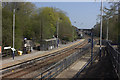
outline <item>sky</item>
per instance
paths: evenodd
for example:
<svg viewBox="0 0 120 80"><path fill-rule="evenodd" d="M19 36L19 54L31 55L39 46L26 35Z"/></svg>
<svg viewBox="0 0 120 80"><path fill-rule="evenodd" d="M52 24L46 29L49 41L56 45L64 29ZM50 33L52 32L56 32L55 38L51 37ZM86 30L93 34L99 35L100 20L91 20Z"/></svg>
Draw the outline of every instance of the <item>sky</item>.
<svg viewBox="0 0 120 80"><path fill-rule="evenodd" d="M91 29L96 23L97 15L100 14L100 7L101 3L99 2L33 2L36 6L37 8L46 7L53 7L58 8L67 13L66 15L69 17L72 24L73 25L81 29ZM107 2L103 2L104 7L105 6L109 6Z"/></svg>

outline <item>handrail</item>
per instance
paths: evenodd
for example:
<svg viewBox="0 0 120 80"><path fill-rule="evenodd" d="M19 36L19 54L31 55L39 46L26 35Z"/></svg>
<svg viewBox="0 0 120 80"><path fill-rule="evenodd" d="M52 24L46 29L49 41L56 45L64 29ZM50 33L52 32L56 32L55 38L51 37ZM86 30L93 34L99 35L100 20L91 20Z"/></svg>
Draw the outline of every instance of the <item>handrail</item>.
<svg viewBox="0 0 120 80"><path fill-rule="evenodd" d="M64 59L56 63L56 64L55 64L46 70L36 76L35 78L37 78L38 76L41 76L41 79L44 79L44 78L50 78L56 75L61 72L62 70L66 69L68 66L70 66L74 61L77 60L82 54L79 54L84 51L81 51L79 52L79 51L75 52ZM53 72L54 71L54 74L53 75L49 75L49 73ZM47 74L45 74L46 72ZM43 74L45 74L44 76ZM82 50L82 49L81 49ZM55 70L55 71L54 71ZM48 73L47 72L48 72Z"/></svg>
<svg viewBox="0 0 120 80"><path fill-rule="evenodd" d="M90 58L87 62L77 73L71 80L73 80L73 79L78 77L83 70L91 63L95 60L97 59L95 58L97 58L99 54L98 55L99 52L97 49L98 52L93 52L95 53L97 53L93 55L93 59Z"/></svg>
<svg viewBox="0 0 120 80"><path fill-rule="evenodd" d="M120 52L119 52L114 48L112 46L108 41L106 47L107 47L107 51L109 54L111 58L112 64L119 79L120 79Z"/></svg>
<svg viewBox="0 0 120 80"><path fill-rule="evenodd" d="M33 77L36 78L40 76L42 76L40 78L41 80L46 78L52 78L68 67L67 67L70 66L73 62L75 62L81 55L84 54L84 51L86 50L87 51L90 48L90 43L89 46L86 46L86 48L82 48L82 49L80 49L80 51L75 52L64 59L58 62L49 68L41 73L39 73L37 76ZM95 43L96 44L96 42ZM83 49L85 49L83 50ZM94 55L95 56L95 55ZM54 72L54 73L53 73ZM52 74L53 73L53 74Z"/></svg>

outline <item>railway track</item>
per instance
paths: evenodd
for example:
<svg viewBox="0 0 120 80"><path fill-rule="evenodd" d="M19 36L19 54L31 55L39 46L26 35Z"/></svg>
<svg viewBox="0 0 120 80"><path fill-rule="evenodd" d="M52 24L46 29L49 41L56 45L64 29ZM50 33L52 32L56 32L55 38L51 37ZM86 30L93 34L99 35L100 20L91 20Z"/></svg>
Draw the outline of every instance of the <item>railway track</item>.
<svg viewBox="0 0 120 80"><path fill-rule="evenodd" d="M35 64L30 65L26 66L28 65L24 66L20 66L22 67L13 71L12 69L12 72L10 72L5 74L4 73L2 77L3 79L6 78L24 78L25 75L28 75L33 72L35 72L37 73L31 76L26 76L29 78L35 77L34 76L38 73L35 71L38 71L40 73L39 71L43 71L44 69L45 68L46 68L54 64L60 60L68 56L78 50L77 49L77 48L81 48L87 44L87 41L84 41L84 42L78 45L75 46L77 47L73 47L66 50L60 51L60 52L49 55L44 58L40 59L37 59L39 60L33 63Z"/></svg>
<svg viewBox="0 0 120 80"><path fill-rule="evenodd" d="M35 79L36 80L43 80L47 79L54 78L61 72L73 63L77 60L79 59L86 54L89 54L90 50L90 44L88 44L84 46L80 49L79 48L75 48L79 50L77 51L72 54L71 54L63 59L59 61L55 64L49 67L49 68L45 70L41 73L40 73L36 76L35 76L33 80Z"/></svg>

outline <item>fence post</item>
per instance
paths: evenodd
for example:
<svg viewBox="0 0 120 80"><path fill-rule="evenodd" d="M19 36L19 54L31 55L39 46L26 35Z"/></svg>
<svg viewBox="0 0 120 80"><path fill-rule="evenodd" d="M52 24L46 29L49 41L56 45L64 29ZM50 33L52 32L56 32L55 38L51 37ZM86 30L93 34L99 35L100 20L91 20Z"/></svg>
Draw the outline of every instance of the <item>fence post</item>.
<svg viewBox="0 0 120 80"><path fill-rule="evenodd" d="M91 31L91 62L93 59L93 28ZM92 61L91 64L92 66Z"/></svg>
<svg viewBox="0 0 120 80"><path fill-rule="evenodd" d="M120 53L118 53L118 69L119 79L120 77Z"/></svg>

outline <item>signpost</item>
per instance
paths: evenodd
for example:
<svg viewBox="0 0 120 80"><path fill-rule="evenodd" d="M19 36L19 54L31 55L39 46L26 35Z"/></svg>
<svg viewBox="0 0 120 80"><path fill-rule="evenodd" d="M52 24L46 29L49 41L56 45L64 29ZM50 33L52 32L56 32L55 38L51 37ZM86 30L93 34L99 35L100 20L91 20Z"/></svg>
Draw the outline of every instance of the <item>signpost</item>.
<svg viewBox="0 0 120 80"><path fill-rule="evenodd" d="M12 51L17 51L13 48L11 48Z"/></svg>

